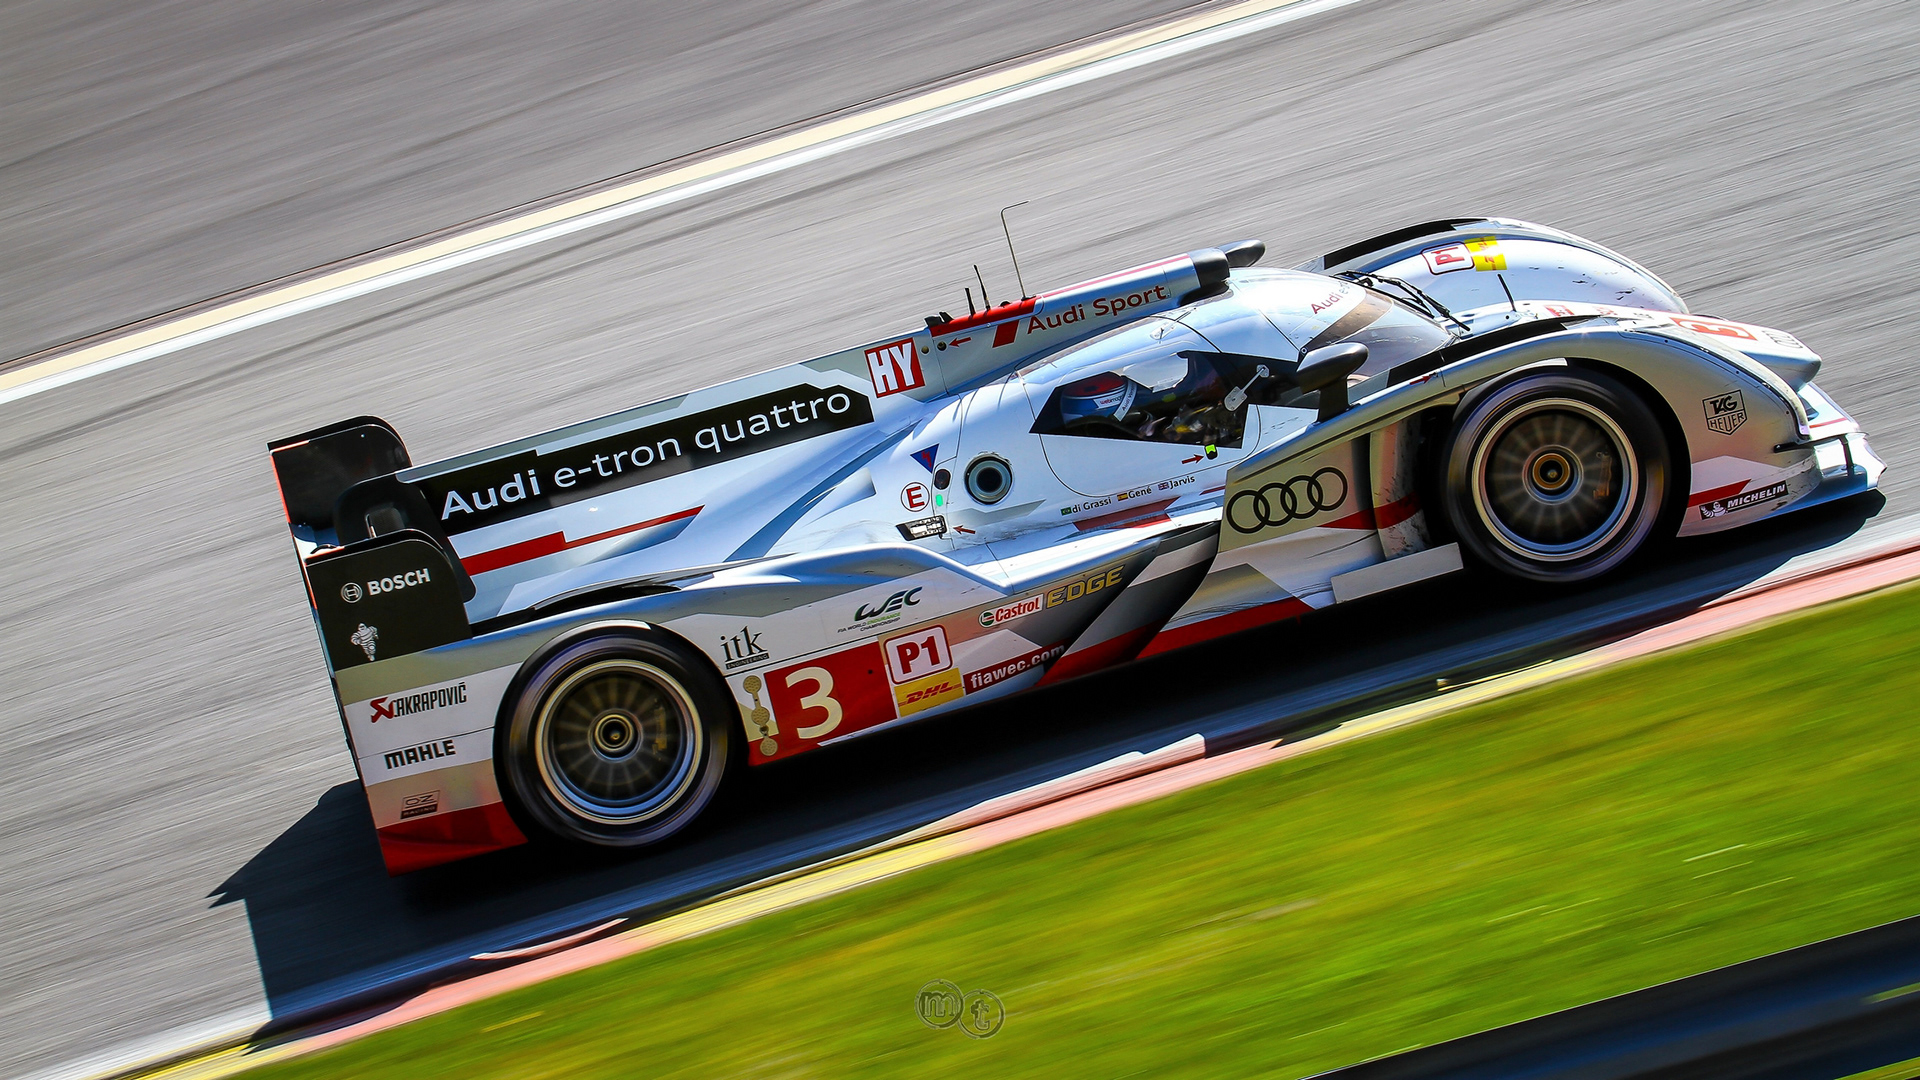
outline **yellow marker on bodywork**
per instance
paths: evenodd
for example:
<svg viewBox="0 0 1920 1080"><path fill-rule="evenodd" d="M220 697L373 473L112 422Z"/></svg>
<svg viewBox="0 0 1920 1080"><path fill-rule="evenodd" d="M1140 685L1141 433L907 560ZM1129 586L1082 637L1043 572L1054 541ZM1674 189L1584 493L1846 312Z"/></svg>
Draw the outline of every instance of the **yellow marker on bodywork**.
<svg viewBox="0 0 1920 1080"><path fill-rule="evenodd" d="M1466 242L1465 247L1473 254L1474 269L1478 271L1498 271L1507 269L1506 257L1499 250L1497 238L1484 238Z"/></svg>

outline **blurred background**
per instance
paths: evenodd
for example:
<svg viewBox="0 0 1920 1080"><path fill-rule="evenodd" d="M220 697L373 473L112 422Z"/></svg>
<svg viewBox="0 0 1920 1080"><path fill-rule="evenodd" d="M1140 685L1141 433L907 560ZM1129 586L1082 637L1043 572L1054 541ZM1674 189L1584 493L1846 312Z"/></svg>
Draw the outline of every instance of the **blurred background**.
<svg viewBox="0 0 1920 1080"><path fill-rule="evenodd" d="M1406 602L1424 604L1418 631L1282 630L1179 667L1099 683L1013 712L982 731L944 726L783 773L714 823L699 844L611 864L563 865L524 852L390 881L381 869L303 605L264 442L346 416L375 413L428 460L842 347L957 308L977 262L997 294L1014 286L998 209L1010 215L1029 289L1252 235L1288 266L1355 238L1444 215L1499 214L1552 224L1622 251L1672 282L1697 310L1789 329L1826 357L1821 383L1861 420L1889 467L1883 497L1757 538L1695 548L1574 607L1630 600L1727 570L1726 588L1913 511L1920 381L1910 361L1920 185L1920 7L1899 0L1357 0L1303 5L1298 18L805 163L0 405L0 1074L82 1073L231 1034L589 913L684 896L904 826L914 816L1144 748L1202 700L1209 709L1263 699L1374 659L1522 633L1544 641L1568 611L1526 596L1443 589ZM925 5L890 0L729 0L704 4L21 0L0 8L0 358L16 358L660 163L1194 8L1177 0ZM978 1067L996 1076L1050 1044L1090 1071L1175 1070L1198 1035L1259 1049L1244 1065L1306 1074L1916 913L1902 871L1913 837L1894 794L1911 760L1882 728L1907 708L1898 686L1867 695L1859 672L1900 670L1910 616L1887 611L1819 624L1808 648L1828 656L1884 647L1879 666L1805 670L1779 685L1772 701L1844 681L1862 724L1801 805L1841 826L1829 838L1792 814L1729 826L1731 839L1652 830L1631 849L1673 855L1674 881L1620 871L1619 854L1594 849L1593 892L1670 891L1725 845L1810 844L1804 893L1595 941L1591 955L1553 943L1586 923L1533 931L1475 953L1411 1014L1366 1004L1394 998L1395 964L1360 949L1310 986L1288 980L1317 943L1414 916L1295 885L1271 861L1262 874L1189 860L1203 850L1232 850L1202 806L1139 812L1122 847L1080 833L1026 865L995 854L1006 881L1034 883L1030 913L1013 894L973 896L957 866L779 924L855 951L900 929L865 927L863 912L956 920L948 941L1003 944L1073 933L1076 907L1051 908L1034 866L1126 884L1144 859L1191 889L1217 870L1238 883L1198 920L1276 928L1280 909L1340 913L1297 932L1281 953L1186 941L1150 963L1153 1005L1122 1006L1114 956L1057 956L1058 968L987 971L979 978L903 961L882 1027L842 1039L738 1041L736 1058L686 1057L655 1071L890 1073L909 1067ZM911 1011L912 992L935 977L991 988L1007 1004L1007 1030L933 1045ZM1464 750L1382 832L1418 831L1435 802L1451 805L1560 744ZM1716 698L1685 667L1639 679L1648 696L1628 713L1682 721ZM1486 920L1583 902L1543 883L1485 883ZM1710 755L1675 768L1674 787L1616 790L1690 806L1676 793L1761 764ZM1658 771L1667 744L1648 742L1644 758L1584 757L1566 783ZM810 973L840 970L845 956L799 951L764 1001L791 1003ZM1651 949L1646 964L1534 988L1529 975ZM478 1022L443 1036L512 1076L516 1060ZM1528 844L1463 854L1448 903L1467 903L1483 858L1528 860ZM1526 837L1608 801L1525 806ZM1286 791L1360 791L1373 767L1329 758L1349 773ZM1335 827L1272 858L1315 859L1352 839ZM662 967L644 1003L697 1016ZM1699 953L1661 954L1648 943L1723 926ZM1763 758L1790 764L1811 734L1788 724ZM833 1030L858 1033L882 1008L857 997ZM1285 826L1271 779L1239 792ZM907 906L940 883L956 906L944 916ZM531 1019L513 1029L565 1041L570 1029ZM566 1070L618 1069L617 1045ZM1425 834L1409 851L1447 852L1453 833ZM760 928L726 947L771 956ZM1329 1010L1260 1003L1297 991Z"/></svg>

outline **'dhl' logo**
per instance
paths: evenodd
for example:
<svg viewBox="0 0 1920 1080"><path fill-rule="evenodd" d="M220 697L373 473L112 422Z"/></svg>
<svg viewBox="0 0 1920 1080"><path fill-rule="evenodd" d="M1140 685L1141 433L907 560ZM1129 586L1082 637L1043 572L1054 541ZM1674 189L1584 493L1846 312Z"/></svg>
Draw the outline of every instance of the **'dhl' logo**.
<svg viewBox="0 0 1920 1080"><path fill-rule="evenodd" d="M1744 424L1747 417L1742 392L1735 391L1703 400L1707 426L1718 433L1730 435Z"/></svg>

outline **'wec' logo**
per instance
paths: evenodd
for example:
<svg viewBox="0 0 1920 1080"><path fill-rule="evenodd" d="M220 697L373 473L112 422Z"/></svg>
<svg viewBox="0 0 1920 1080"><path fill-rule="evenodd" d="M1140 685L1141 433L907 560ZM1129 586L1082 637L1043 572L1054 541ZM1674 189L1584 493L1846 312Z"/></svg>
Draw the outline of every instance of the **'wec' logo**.
<svg viewBox="0 0 1920 1080"><path fill-rule="evenodd" d="M916 587L895 593L879 606L871 607L864 605L857 607L855 615L856 620L863 621L900 610L907 606L917 606L917 596L923 587Z"/></svg>

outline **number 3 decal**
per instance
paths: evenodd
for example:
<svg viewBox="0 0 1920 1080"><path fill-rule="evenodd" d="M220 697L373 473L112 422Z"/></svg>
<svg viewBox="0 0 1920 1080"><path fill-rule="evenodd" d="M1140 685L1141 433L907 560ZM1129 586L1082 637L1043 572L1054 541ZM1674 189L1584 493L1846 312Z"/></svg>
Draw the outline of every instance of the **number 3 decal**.
<svg viewBox="0 0 1920 1080"><path fill-rule="evenodd" d="M765 675L771 710L789 736L780 739L778 751L754 760L763 760L798 752L824 738L837 738L896 719L895 704L888 680L886 662L877 643L868 643L835 653L810 658L769 672Z"/></svg>
<svg viewBox="0 0 1920 1080"><path fill-rule="evenodd" d="M823 709L827 717L818 724L796 727L796 734L806 739L817 739L835 730L844 718L840 703L832 696L834 685L832 673L823 667L811 666L788 673L785 677L785 687L792 691L799 683L811 681L815 686L815 691L800 696L798 704L803 709Z"/></svg>

